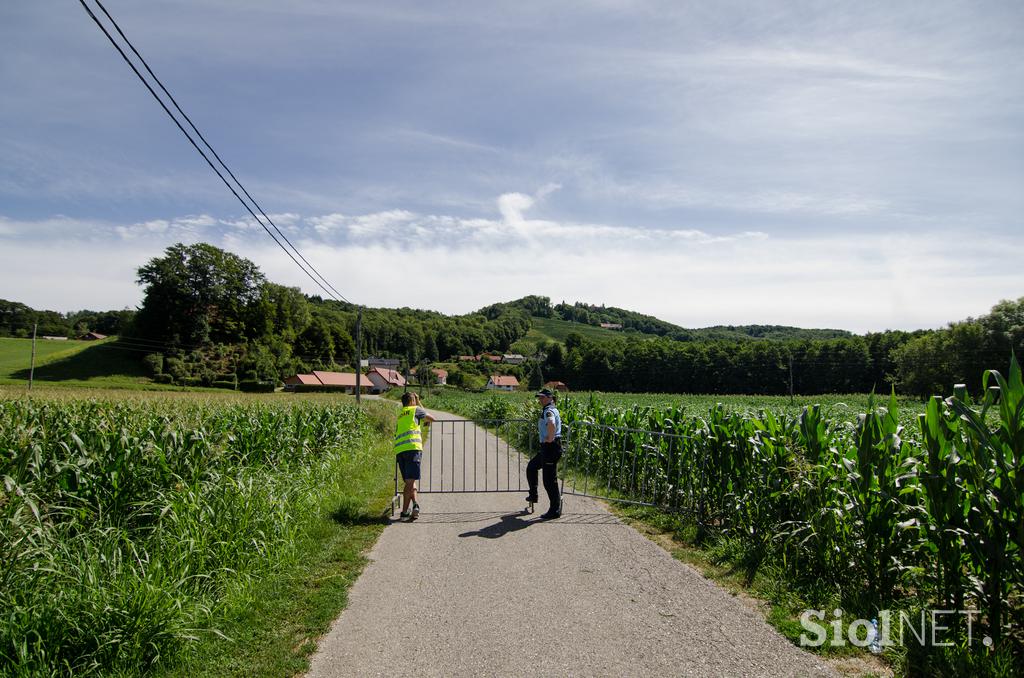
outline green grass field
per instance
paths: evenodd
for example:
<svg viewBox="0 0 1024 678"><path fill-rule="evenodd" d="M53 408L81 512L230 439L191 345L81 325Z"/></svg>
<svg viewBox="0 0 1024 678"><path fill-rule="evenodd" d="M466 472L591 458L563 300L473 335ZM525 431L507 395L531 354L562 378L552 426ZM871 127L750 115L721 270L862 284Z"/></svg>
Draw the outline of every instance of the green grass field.
<svg viewBox="0 0 1024 678"><path fill-rule="evenodd" d="M557 319L549 318L531 317L533 326L525 339L534 341L538 339L555 340L563 343L568 335L574 331L590 339L601 341L608 341L623 336L623 331L610 330L590 325Z"/></svg>
<svg viewBox="0 0 1024 678"><path fill-rule="evenodd" d="M116 336L100 341L59 341L37 340L34 379L38 383L107 388L119 388L168 390L174 387L154 384L139 361L140 352L125 348L117 343ZM0 384L23 385L28 383L32 346L31 339L0 338Z"/></svg>
<svg viewBox="0 0 1024 678"><path fill-rule="evenodd" d="M29 368L31 359L32 339L8 338L0 338L0 378L11 378L12 374ZM90 341L79 341L71 340L65 341L37 340L36 345L36 362L37 366L45 364L51 361L72 356L94 343Z"/></svg>

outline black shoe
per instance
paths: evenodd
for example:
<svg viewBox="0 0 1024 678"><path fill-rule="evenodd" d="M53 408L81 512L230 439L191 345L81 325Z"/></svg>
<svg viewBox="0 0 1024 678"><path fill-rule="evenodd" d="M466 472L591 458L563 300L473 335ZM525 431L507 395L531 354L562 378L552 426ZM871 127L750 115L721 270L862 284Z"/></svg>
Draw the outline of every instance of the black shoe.
<svg viewBox="0 0 1024 678"><path fill-rule="evenodd" d="M540 516L540 520L548 520L557 519L561 517L561 512L552 512L550 511Z"/></svg>
<svg viewBox="0 0 1024 678"><path fill-rule="evenodd" d="M530 494L526 497L526 501L529 503L536 503L539 501L539 497L536 495Z"/></svg>

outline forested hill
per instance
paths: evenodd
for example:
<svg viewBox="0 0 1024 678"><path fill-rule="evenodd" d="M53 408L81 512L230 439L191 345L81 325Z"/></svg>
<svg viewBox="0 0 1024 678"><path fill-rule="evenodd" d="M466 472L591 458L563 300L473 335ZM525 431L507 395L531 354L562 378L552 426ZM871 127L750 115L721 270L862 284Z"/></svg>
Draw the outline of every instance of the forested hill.
<svg viewBox="0 0 1024 678"><path fill-rule="evenodd" d="M887 391L895 384L902 393L928 394L948 392L954 383L966 383L978 393L984 369L1006 369L1011 351L1024 356L1024 298L996 303L988 316L951 323L948 329L910 332L894 331L856 335L843 331L758 325L688 329L634 311L582 303L553 305L548 297L529 296L455 316L415 309L364 308L362 326L362 355L395 358L410 372L444 362L452 385L480 386L497 369L530 385L542 379L561 380L578 389L719 393L781 393L794 389L801 393ZM290 375L318 369L350 369L355 362L356 306L306 295L297 289L270 282L253 262L207 244L186 245L178 243L137 269L137 281L144 289L144 299L138 311L81 312L66 314L33 310L21 303L0 301L0 336L28 337L38 321L40 334L75 336L89 330L118 335L125 357L141 355L154 380L165 383L230 387L271 387ZM482 354L521 353L527 361L515 365L458 359Z"/></svg>
<svg viewBox="0 0 1024 678"><path fill-rule="evenodd" d="M600 328L608 325L615 326L613 332L646 334L681 341L739 341L752 339L781 341L798 340L820 340L842 338L854 336L852 332L836 329L809 329L776 325L715 326L702 328L685 328L649 315L615 307L578 302L571 305L563 302L553 306L547 297L530 296L510 302L492 305L480 311L485 314L502 308L513 307L522 309L541 322L534 322L535 326L551 327L551 321L561 321ZM612 334L604 335L592 333L585 333L594 339L603 336L613 338Z"/></svg>

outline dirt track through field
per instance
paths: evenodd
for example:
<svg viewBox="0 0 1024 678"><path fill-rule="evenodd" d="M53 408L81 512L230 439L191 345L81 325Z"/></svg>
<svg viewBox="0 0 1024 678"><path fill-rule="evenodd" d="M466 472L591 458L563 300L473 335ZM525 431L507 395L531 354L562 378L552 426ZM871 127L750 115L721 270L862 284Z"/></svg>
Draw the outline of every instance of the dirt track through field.
<svg viewBox="0 0 1024 678"><path fill-rule="evenodd" d="M566 497L563 518L545 523L537 518L548 507L542 491L537 514L523 515L523 494L422 494L423 515L414 523L394 523L386 529L369 555L371 562L351 590L348 607L320 641L308 675L312 678L351 676L836 676L832 668L791 644L765 623L759 614L626 525L592 499ZM453 415L432 413L449 420Z"/></svg>

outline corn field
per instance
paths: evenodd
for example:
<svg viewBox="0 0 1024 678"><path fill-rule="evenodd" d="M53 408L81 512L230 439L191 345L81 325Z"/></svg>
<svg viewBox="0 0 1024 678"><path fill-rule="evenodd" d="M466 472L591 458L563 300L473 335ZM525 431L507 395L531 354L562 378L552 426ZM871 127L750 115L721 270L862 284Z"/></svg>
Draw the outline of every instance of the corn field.
<svg viewBox="0 0 1024 678"><path fill-rule="evenodd" d="M950 398L933 397L913 427L903 425L896 398L869 407L854 420L833 417L820 406L808 406L798 416L734 412L718 404L700 417L680 407L608 408L598 399L567 401L560 411L572 430L566 483L591 483L618 497L651 503L683 512L708 533L729 536L742 542L744 564L753 573L766 560L779 565L795 580L838 591L843 608L870 619L880 610L910 607L979 610L972 634L978 644L982 628L997 647L1021 649L1024 603L1020 595L1024 573L1024 395L1019 364L1014 359L1007 377L992 370L984 375L985 392L975 405L961 389ZM943 640L964 643L964 627L949 628Z"/></svg>
<svg viewBox="0 0 1024 678"><path fill-rule="evenodd" d="M296 557L293 546L307 516L320 510L326 496L338 492L338 473L369 466L367 441L374 431L370 418L352 406L178 403L173 402L53 401L21 398L0 401L0 675L139 675L172 656L193 638L214 631L219 606L227 594Z"/></svg>

